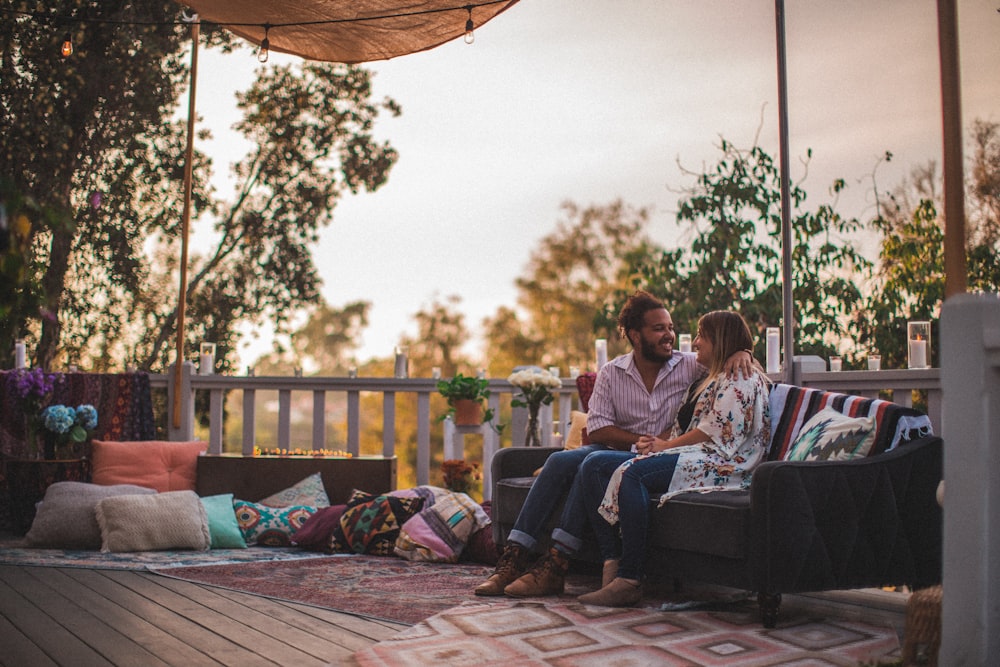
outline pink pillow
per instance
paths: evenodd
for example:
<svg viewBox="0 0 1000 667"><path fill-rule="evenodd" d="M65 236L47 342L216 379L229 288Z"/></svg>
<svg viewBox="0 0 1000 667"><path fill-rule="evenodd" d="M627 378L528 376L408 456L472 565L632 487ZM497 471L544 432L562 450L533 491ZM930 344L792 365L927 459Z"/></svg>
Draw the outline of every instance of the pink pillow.
<svg viewBox="0 0 1000 667"><path fill-rule="evenodd" d="M196 491L197 457L207 450L208 443L200 441L188 442L149 441L124 442L93 440L92 483L101 485L132 484L154 489L160 492L187 490Z"/></svg>

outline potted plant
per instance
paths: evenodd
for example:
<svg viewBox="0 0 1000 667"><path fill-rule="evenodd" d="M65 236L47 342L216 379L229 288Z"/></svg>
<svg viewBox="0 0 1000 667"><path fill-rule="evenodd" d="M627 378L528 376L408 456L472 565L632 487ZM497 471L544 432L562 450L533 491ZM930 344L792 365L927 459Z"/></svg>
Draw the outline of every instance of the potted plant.
<svg viewBox="0 0 1000 667"><path fill-rule="evenodd" d="M486 422L492 422L494 411L486 407L486 401L490 394L488 387L488 379L463 375L459 373L449 380L440 380L437 384L438 392L447 399L449 407L448 412L440 417L439 421L451 416L456 425L476 425Z"/></svg>

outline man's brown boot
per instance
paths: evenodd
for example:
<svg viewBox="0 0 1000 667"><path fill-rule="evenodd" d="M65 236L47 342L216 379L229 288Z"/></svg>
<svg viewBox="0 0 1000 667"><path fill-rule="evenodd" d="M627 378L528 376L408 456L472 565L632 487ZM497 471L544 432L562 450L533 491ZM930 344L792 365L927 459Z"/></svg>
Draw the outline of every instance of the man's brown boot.
<svg viewBox="0 0 1000 667"><path fill-rule="evenodd" d="M504 590L505 595L516 597L528 597L554 595L562 593L564 589L565 576L569 566L569 561L568 557L553 547L547 555L538 560L529 572L508 585Z"/></svg>
<svg viewBox="0 0 1000 667"><path fill-rule="evenodd" d="M498 561L494 574L487 580L474 589L475 595L484 596L499 596L504 594L504 590L507 585L514 581L527 570L528 550L520 545L509 541Z"/></svg>

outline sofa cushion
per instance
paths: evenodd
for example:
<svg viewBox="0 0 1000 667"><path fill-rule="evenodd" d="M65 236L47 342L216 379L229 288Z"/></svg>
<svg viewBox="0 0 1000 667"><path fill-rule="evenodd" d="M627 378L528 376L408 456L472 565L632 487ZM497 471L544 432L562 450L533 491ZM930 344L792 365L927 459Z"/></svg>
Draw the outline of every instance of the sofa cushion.
<svg viewBox="0 0 1000 667"><path fill-rule="evenodd" d="M177 549L207 550L211 543L206 512L198 496L192 491L175 491L148 495L125 495L106 498L98 502L95 513L101 531L102 543L101 552L126 552Z"/></svg>
<svg viewBox="0 0 1000 667"><path fill-rule="evenodd" d="M849 417L832 408L825 408L805 422L786 456L786 460L797 461L848 460L857 456L867 456L875 440L875 420L867 417Z"/></svg>
<svg viewBox="0 0 1000 667"><path fill-rule="evenodd" d="M659 549L675 549L714 555L727 558L739 559L746 558L750 531L750 492L743 490L726 490L707 493L690 492L674 496L661 507L650 512L651 531L650 536L651 547ZM699 526L711 529L691 529Z"/></svg>
<svg viewBox="0 0 1000 667"><path fill-rule="evenodd" d="M212 549L233 548L246 548L247 546L235 514L234 499L233 494L220 494L201 498L207 517Z"/></svg>
<svg viewBox="0 0 1000 667"><path fill-rule="evenodd" d="M425 502L424 507L402 525L394 547L394 554L410 561L443 562L453 563L457 561L465 548L472 533L490 524L490 520L481 507L465 493L446 492L435 496L432 503Z"/></svg>
<svg viewBox="0 0 1000 667"><path fill-rule="evenodd" d="M317 508L299 505L277 508L237 499L234 504L237 519L246 542L250 546L254 545L278 547L291 546L291 536L300 529Z"/></svg>
<svg viewBox="0 0 1000 667"><path fill-rule="evenodd" d="M159 492L186 490L194 491L196 487L196 471L198 456L207 450L208 443L197 441L190 442L146 441L123 442L93 440L93 450L92 482L100 485L133 484L154 489Z"/></svg>
<svg viewBox="0 0 1000 667"><path fill-rule="evenodd" d="M26 538L28 546L38 548L98 550L102 546L101 532L95 513L98 502L109 497L134 494L155 494L154 489L133 485L102 486L88 483L67 481L54 483L48 487Z"/></svg>
<svg viewBox="0 0 1000 667"><path fill-rule="evenodd" d="M340 519L347 508L346 503L319 508L291 537L292 545L311 551L329 551L331 539L335 531L339 526Z"/></svg>
<svg viewBox="0 0 1000 667"><path fill-rule="evenodd" d="M322 478L321 473L317 472L308 476L290 487L278 492L258 501L260 504L275 507L286 507L294 505L301 505L315 507L328 507L330 503Z"/></svg>
<svg viewBox="0 0 1000 667"><path fill-rule="evenodd" d="M386 495L373 496L368 494L354 493L331 539L330 549L335 552L391 556L402 525L423 507L425 499L418 497L398 497Z"/></svg>

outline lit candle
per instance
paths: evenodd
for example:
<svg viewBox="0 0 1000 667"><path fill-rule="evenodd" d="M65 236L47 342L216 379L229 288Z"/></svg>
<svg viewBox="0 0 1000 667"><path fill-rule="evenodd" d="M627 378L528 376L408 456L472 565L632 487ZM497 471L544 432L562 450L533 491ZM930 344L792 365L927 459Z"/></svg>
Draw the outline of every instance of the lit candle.
<svg viewBox="0 0 1000 667"><path fill-rule="evenodd" d="M199 368L199 374L204 375L212 375L214 371L215 343L200 343Z"/></svg>
<svg viewBox="0 0 1000 667"><path fill-rule="evenodd" d="M559 373L560 370L558 366L550 366L548 370L548 372L556 378L560 378Z"/></svg>
<svg viewBox="0 0 1000 667"><path fill-rule="evenodd" d="M766 335L766 373L776 373L780 371L780 328L767 328Z"/></svg>
<svg viewBox="0 0 1000 667"><path fill-rule="evenodd" d="M595 343L596 363L597 370L600 370L607 362L607 340L602 338L600 339L596 339Z"/></svg>
<svg viewBox="0 0 1000 667"><path fill-rule="evenodd" d="M395 347L395 359L394 376L397 378L408 378L408 363L407 358L408 350L408 346L404 346L400 345Z"/></svg>
<svg viewBox="0 0 1000 667"><path fill-rule="evenodd" d="M692 352L692 339L691 334L679 334L679 347L680 351L684 353L688 353Z"/></svg>
<svg viewBox="0 0 1000 667"><path fill-rule="evenodd" d="M837 356L832 356L834 357L830 357L830 371L834 372L842 370L842 362L841 358Z"/></svg>
<svg viewBox="0 0 1000 667"><path fill-rule="evenodd" d="M880 371L880 354L870 354L867 360L868 370L873 371Z"/></svg>
<svg viewBox="0 0 1000 667"><path fill-rule="evenodd" d="M570 379L575 380L579 377L580 373L579 368L575 366L569 366L569 375Z"/></svg>
<svg viewBox="0 0 1000 667"><path fill-rule="evenodd" d="M432 371L431 373L432 379L440 379L441 377L441 368L436 366L432 367Z"/></svg>
<svg viewBox="0 0 1000 667"><path fill-rule="evenodd" d="M927 360L927 341L919 338L909 341L909 364L910 368L924 368L928 367Z"/></svg>
<svg viewBox="0 0 1000 667"><path fill-rule="evenodd" d="M26 347L24 339L18 339L15 343L15 368L22 369L26 367Z"/></svg>
<svg viewBox="0 0 1000 667"><path fill-rule="evenodd" d="M357 367L353 366L351 366L348 370L348 377L351 378L357 378L358 376L358 371Z"/></svg>

